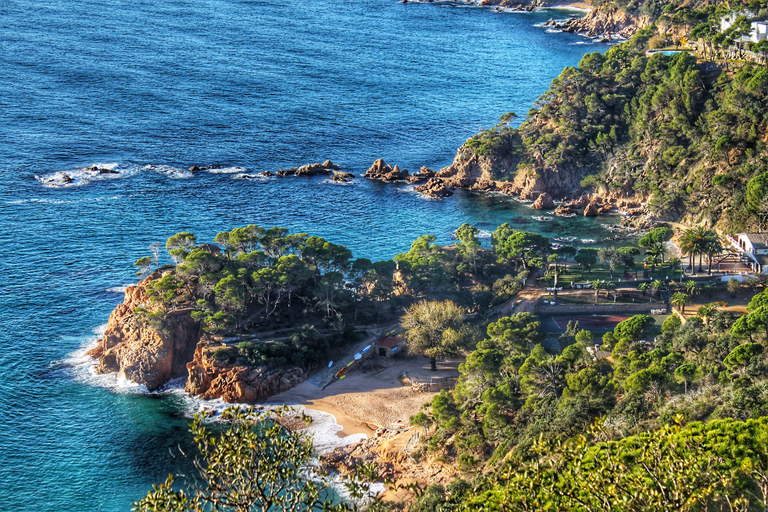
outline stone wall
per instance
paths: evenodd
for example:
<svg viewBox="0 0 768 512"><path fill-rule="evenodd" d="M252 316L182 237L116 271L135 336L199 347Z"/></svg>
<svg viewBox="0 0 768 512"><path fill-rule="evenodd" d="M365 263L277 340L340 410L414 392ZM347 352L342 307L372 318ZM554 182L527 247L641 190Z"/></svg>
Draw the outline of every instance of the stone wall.
<svg viewBox="0 0 768 512"><path fill-rule="evenodd" d="M547 304L537 304L534 309L535 314L557 315L610 314L623 313L650 314L651 309L670 308L664 303L655 302L653 303L613 304L601 304L565 305L555 304L554 306Z"/></svg>

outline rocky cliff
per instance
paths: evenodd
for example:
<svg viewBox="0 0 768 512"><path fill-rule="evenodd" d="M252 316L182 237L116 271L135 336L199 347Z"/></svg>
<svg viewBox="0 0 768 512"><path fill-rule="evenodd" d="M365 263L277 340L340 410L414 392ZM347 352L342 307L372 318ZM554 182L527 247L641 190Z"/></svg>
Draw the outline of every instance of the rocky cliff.
<svg viewBox="0 0 768 512"><path fill-rule="evenodd" d="M220 398L232 403L252 403L289 389L306 379L307 374L302 368L292 367L273 369L261 366L252 366L236 361L232 364L220 361L214 356L222 341L203 332L199 324L192 318L190 309L181 309L173 311L157 310L158 306L150 301L146 293L147 284L160 276L154 275L126 289L124 300L111 314L103 337L89 355L98 360L96 372L102 374L116 372L152 391L159 389L170 379L186 377L185 391L205 399ZM141 313L154 308L155 315Z"/></svg>
<svg viewBox="0 0 768 512"><path fill-rule="evenodd" d="M289 389L306 380L307 376L305 370L295 367L271 369L221 361L215 355L219 348L214 344L200 343L195 351L193 360L187 364L188 376L185 389L188 393L207 399L220 398L229 403L250 403L262 400Z"/></svg>
<svg viewBox="0 0 768 512"><path fill-rule="evenodd" d="M582 34L592 38L603 36L613 37L617 36L627 39L634 35L638 30L648 26L653 22L652 18L646 15L639 15L630 13L626 10L607 5L592 10L582 18L572 18L561 24L554 24L555 28L561 29L566 32Z"/></svg>
<svg viewBox="0 0 768 512"><path fill-rule="evenodd" d="M201 333L199 326L191 317L188 311L167 312L163 321L151 321L145 316L136 313L136 307L149 307L149 300L146 294L146 285L150 278L126 289L124 301L111 314L103 337L96 348L89 353L98 360L97 373L119 372L128 379L144 386L151 391L158 389L169 379L186 376L186 365L192 358Z"/></svg>

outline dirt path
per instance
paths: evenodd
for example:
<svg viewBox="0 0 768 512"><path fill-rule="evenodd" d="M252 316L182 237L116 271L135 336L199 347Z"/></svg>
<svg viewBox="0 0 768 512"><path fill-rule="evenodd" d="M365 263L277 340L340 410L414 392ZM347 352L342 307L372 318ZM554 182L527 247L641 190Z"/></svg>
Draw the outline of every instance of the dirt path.
<svg viewBox="0 0 768 512"><path fill-rule="evenodd" d="M500 317L522 312L532 312L536 303L540 297L546 294L546 288L539 286L538 280L543 274L543 269L538 269L530 274L526 281L526 286L509 300L497 306L491 308L489 317L496 316Z"/></svg>

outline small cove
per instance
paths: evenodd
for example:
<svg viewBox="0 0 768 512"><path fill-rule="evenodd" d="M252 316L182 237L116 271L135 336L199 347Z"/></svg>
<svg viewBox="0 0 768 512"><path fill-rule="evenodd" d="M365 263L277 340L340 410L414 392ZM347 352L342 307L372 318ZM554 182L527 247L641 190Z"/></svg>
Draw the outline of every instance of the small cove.
<svg viewBox="0 0 768 512"><path fill-rule="evenodd" d="M176 394L146 395L127 387L98 387L84 377L71 356L91 341L122 297L121 286L134 282L132 263L147 252L147 245L187 229L207 241L220 231L251 223L317 234L352 249L355 255L380 260L406 250L417 235L433 233L441 243L451 243L451 231L466 221L489 232L504 221L550 236L600 241L611 234L600 225L612 219L532 219L541 214L506 196L459 193L447 200L426 200L406 185L388 185L357 179L351 185L336 185L323 178L237 179L236 173L188 172L189 166L215 163L242 167L247 174L329 159L359 175L378 157L412 170L449 165L457 147L481 127L491 127L503 111L524 114L563 67L576 65L584 53L608 48L572 34L550 34L536 25L569 12L501 13L452 5L405 5L389 0L352 4L335 0L309 4L293 0L186 2L11 1L4 12L0 99L0 242L8 251L0 263L0 413L0 452L7 483L0 497L0 509L12 511L122 511L170 472L190 471L177 449L189 447L187 399ZM35 178L97 165L120 171L70 187L47 187Z"/></svg>

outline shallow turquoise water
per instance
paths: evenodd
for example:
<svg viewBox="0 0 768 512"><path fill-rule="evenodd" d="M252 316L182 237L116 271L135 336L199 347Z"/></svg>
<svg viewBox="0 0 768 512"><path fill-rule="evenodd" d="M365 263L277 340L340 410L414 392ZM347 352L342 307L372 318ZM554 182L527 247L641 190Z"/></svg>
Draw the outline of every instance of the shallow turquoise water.
<svg viewBox="0 0 768 512"><path fill-rule="evenodd" d="M534 25L565 13L503 14L442 4L404 5L391 0L365 2L231 1L7 1L2 6L0 69L0 263L0 463L5 481L0 492L0 509L14 511L121 511L169 473L191 469L178 456L178 446L187 443L188 402L180 395L147 396L118 387L118 381L93 379L76 357L123 296L117 287L134 281L131 265L150 245L184 229L210 240L218 231L245 224L278 225L323 236L352 248L356 255L383 259L405 250L418 234L433 233L444 243L463 221L490 231L503 222L535 213L509 198L464 194L438 201L421 198L409 188L361 181L341 187L322 178L254 180L235 179L236 174L186 173L186 167L215 163L242 167L249 173L331 159L359 175L378 157L413 170L424 164L434 169L449 164L457 147L480 127L490 127L503 111L525 112L564 66L576 64L585 53L606 48L570 34L549 34ZM580 218L519 225L545 234L599 240L608 235L597 220ZM92 179L77 169L99 163L121 172ZM51 187L42 182L65 171L77 179L72 186Z"/></svg>

